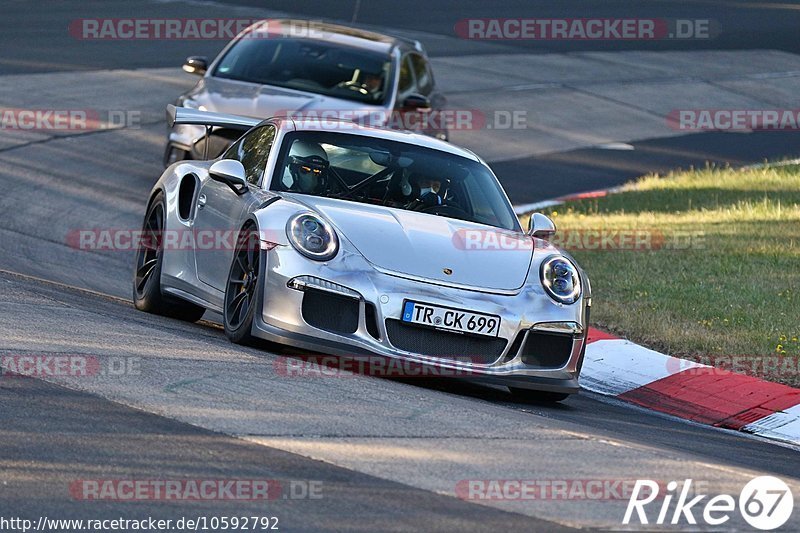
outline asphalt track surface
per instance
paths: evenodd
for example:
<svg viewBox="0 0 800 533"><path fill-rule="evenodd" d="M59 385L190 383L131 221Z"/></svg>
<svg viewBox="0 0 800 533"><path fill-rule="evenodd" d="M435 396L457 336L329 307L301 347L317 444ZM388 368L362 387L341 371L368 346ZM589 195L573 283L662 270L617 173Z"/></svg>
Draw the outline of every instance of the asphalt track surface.
<svg viewBox="0 0 800 533"><path fill-rule="evenodd" d="M0 56L0 75L115 69L177 67L189 55L215 56L224 45L224 40L185 40L83 41L68 32L69 24L84 18L247 17L263 16L264 9L275 16L293 16L352 23L368 28L391 28L394 33L422 40L431 56L473 56L479 63L481 55L630 50L705 50L771 49L800 52L796 29L800 24L800 4L793 2L751 2L736 0L715 0L631 2L627 1L589 2L574 0L559 2L508 0L504 2L462 2L409 0L400 10L395 2L351 0L333 2L317 1L272 1L267 3L247 0L203 1L161 1L136 4L121 0L71 2L49 1L1 0L0 5L0 49L14 51ZM612 187L647 172L661 172L711 163L737 165L798 156L800 135L795 131L750 133L702 133L633 143L635 151L621 152L592 147L540 156L503 157L503 161L490 164L503 182L513 202L521 204L537 201L572 192ZM473 41L456 38L454 27L458 20L473 17L510 17L567 18L612 17L682 19L705 19L717 21L724 30L715 39L636 41ZM549 183L542 187L530 187L531 181ZM552 186L552 177L558 175L558 183Z"/></svg>
<svg viewBox="0 0 800 533"><path fill-rule="evenodd" d="M774 474L796 487L800 480L798 451L738 434L690 424L585 394L557 406L517 404L504 391L455 382L402 382L372 378L300 383L268 375L274 361L285 352L231 346L214 322L189 325L136 312L128 302L133 254L122 252L86 252L64 244L70 228L138 228L148 192L158 173L164 124L154 123L138 129L49 138L0 150L0 270L0 354L71 353L141 358L143 373L123 379L67 380L60 384L3 375L0 384L0 516L82 518L256 514L280 516L283 530L557 531L564 524L610 529L622 519L617 505L607 511L580 501L501 508L461 500L435 489L425 470L446 471L437 461L410 460L398 448L456 451L466 457L477 449L487 463L454 472L454 480L489 471L496 477L611 478L705 479L716 492L731 491L756 474ZM0 62L1 74L173 65L198 47L193 43L151 49L114 44L90 53L50 31L75 17L127 15L132 10L121 3L1 3L0 39L6 52ZM68 486L77 479L256 479L319 480L324 488L322 500L277 500L266 503L87 502L73 498ZM754 146L760 157L748 157L725 137L708 134L707 148L697 147L697 136L662 141L686 158L670 158L656 141L639 143L661 159L657 170L697 164L707 159L739 162L788 153L792 144L764 134ZM743 9L767 29L737 43L744 46L794 47L782 27L793 24L794 8L739 2L696 2L696 9L719 9L740 21ZM554 172L571 166L598 173L597 185L620 181L618 157L639 157L625 152L602 152L604 166L585 161L584 152L513 161L525 172L538 163ZM463 3L456 14L426 2L430 15L416 29L434 34L445 31L450 17L481 16ZM357 21L412 28L414 20L386 19L385 11L363 3ZM370 458L394 442L397 468ZM629 161L629 173L654 169L650 159ZM562 188L542 187L541 198L572 192L569 180ZM151 4L152 14L176 15L173 3ZM185 384L180 380L210 375L211 384ZM513 452L520 470L500 468ZM342 18L345 1L324 16ZM291 4L307 16L310 3ZM247 381L247 375L263 375L263 383ZM340 451L332 443L360 443ZM786 530L800 530L796 516Z"/></svg>
<svg viewBox="0 0 800 533"><path fill-rule="evenodd" d="M762 131L745 134L725 132L712 132L631 142L631 150L609 150L594 148L586 148L492 163L491 167L497 175L503 178L503 184L511 200L519 204L539 201L575 193L609 188L650 173L663 174L682 169L703 168L709 165L724 167L729 165L734 167L778 160L800 153L800 135L793 133Z"/></svg>
<svg viewBox="0 0 800 533"><path fill-rule="evenodd" d="M800 23L800 6L794 1L761 2L741 0L694 0L678 2L667 0L636 2L625 0L594 1L570 0L555 2L544 0L506 0L501 2L430 0L408 0L401 3L387 0L274 0L267 2L255 0L228 0L213 2L150 2L143 4L117 0L91 0L80 2L4 0L0 3L0 44L5 51L14 46L14 54L5 54L0 60L0 73L23 73L78 69L159 67L177 65L189 54L215 55L225 42L143 43L96 43L88 49L64 31L70 21L81 18L201 16L207 6L265 8L306 18L335 20L367 26L397 28L413 34L426 34L425 43L431 55L451 55L459 53L496 53L501 51L527 53L600 50L670 50L771 48L793 52L800 51L796 30ZM689 19L706 19L716 21L723 30L716 39L637 41L505 41L501 43L476 43L465 40L455 42L437 37L453 37L455 23L462 19L483 17L502 18L589 18L602 17Z"/></svg>
<svg viewBox="0 0 800 533"><path fill-rule="evenodd" d="M481 507L458 499L440 495L352 471L174 421L34 379L20 377L4 379L0 389L3 456L16 464L4 466L2 490L3 514L37 521L40 516L63 519L138 519L152 515L160 520L235 515L244 516L277 517L280 529L292 531L348 530L353 531L402 531L431 529L477 531L487 524L511 530L538 528L562 532L570 528L512 513ZM267 479L281 483L282 492L267 502L193 502L179 506L173 502L131 503L86 502L75 498L66 488L79 479L87 479L87 471L92 473L91 479ZM291 499L290 480L304 479L325 489L320 499ZM121 318L131 310L122 308ZM296 496L303 489L294 489Z"/></svg>

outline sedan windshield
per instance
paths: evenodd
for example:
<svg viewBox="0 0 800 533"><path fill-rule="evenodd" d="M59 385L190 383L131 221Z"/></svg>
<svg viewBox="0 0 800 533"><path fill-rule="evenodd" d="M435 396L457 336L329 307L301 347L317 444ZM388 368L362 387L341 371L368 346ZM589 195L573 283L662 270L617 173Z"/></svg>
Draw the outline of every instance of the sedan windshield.
<svg viewBox="0 0 800 533"><path fill-rule="evenodd" d="M314 40L285 38L271 39L244 38L238 41L224 56L212 74L216 77L289 88L380 106L387 98L391 62L388 55Z"/></svg>
<svg viewBox="0 0 800 533"><path fill-rule="evenodd" d="M285 137L271 188L280 191L287 191L409 210L479 223L514 231L520 231L518 220L494 175L480 162L446 152L362 135L311 131L292 132Z"/></svg>

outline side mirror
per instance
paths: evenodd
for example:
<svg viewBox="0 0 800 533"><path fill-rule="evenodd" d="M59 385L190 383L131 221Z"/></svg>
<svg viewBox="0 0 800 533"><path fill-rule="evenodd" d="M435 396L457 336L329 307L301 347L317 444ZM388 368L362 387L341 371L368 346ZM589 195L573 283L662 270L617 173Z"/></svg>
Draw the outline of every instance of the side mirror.
<svg viewBox="0 0 800 533"><path fill-rule="evenodd" d="M431 108L431 103L429 99L423 95L414 93L407 96L403 102L403 109L411 109L426 110Z"/></svg>
<svg viewBox="0 0 800 533"><path fill-rule="evenodd" d="M556 226L552 219L541 213L536 212L532 214L529 220L528 230L528 234L533 237L547 240L553 237L556 233Z"/></svg>
<svg viewBox="0 0 800 533"><path fill-rule="evenodd" d="M249 190L246 179L245 170L241 162L230 159L224 159L213 163L209 169L209 174L210 178L225 184L229 186L236 194L241 195L245 194Z"/></svg>
<svg viewBox="0 0 800 533"><path fill-rule="evenodd" d="M207 70L208 66L208 61L206 57L202 56L189 56L185 61L182 68L185 72L201 76L205 74Z"/></svg>

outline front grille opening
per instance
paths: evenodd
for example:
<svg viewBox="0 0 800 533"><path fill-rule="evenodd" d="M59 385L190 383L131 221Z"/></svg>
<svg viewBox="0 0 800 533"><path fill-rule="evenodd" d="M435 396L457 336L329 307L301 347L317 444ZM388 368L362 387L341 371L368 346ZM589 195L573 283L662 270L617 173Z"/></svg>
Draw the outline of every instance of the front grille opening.
<svg viewBox="0 0 800 533"><path fill-rule="evenodd" d="M573 338L569 335L563 335L533 331L529 331L527 338L523 347L522 356L522 360L524 364L545 368L560 368L567 364L572 352Z"/></svg>
<svg viewBox="0 0 800 533"><path fill-rule="evenodd" d="M379 328L377 320L377 312L375 307L373 303L366 302L365 307L365 315L366 327L368 332L371 336L377 340L380 340L380 335Z"/></svg>
<svg viewBox="0 0 800 533"><path fill-rule="evenodd" d="M302 317L310 325L317 328L336 333L345 334L354 333L358 327L359 310L360 300L353 298L315 289L309 288L304 291L302 306Z"/></svg>
<svg viewBox="0 0 800 533"><path fill-rule="evenodd" d="M388 340L395 348L417 354L478 364L491 364L501 356L507 344L506 339L495 337L478 337L407 325L396 319L387 319L385 323L387 330Z"/></svg>

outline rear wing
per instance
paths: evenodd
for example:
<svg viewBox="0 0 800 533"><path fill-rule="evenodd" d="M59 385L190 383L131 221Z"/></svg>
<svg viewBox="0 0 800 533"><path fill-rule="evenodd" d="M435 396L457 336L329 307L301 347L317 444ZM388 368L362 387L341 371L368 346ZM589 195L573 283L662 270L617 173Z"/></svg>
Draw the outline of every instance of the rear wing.
<svg viewBox="0 0 800 533"><path fill-rule="evenodd" d="M169 104L166 108L166 115L168 127L172 128L175 124L196 125L205 126L204 160L208 160L208 148L209 142L208 138L213 127L217 127L234 130L247 131L262 122L262 119L219 113L203 111L196 109L183 107L179 107Z"/></svg>
<svg viewBox="0 0 800 533"><path fill-rule="evenodd" d="M203 111L196 109L183 107L179 107L169 104L166 108L167 121L168 127L172 128L176 124L201 125L207 128L220 127L237 130L246 131L257 125L263 121L263 119L254 118L228 114Z"/></svg>

